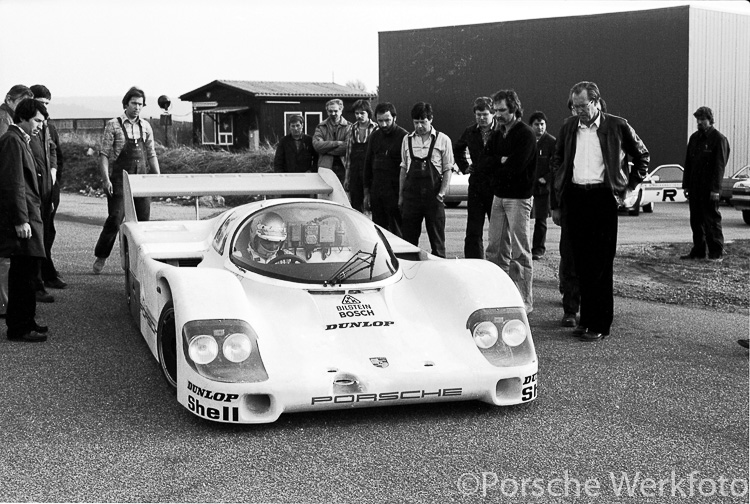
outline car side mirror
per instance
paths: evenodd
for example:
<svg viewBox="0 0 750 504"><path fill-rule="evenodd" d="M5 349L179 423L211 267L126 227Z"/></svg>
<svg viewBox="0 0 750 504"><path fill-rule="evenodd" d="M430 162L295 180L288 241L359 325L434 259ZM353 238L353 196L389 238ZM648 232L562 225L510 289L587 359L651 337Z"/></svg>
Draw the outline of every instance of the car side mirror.
<svg viewBox="0 0 750 504"><path fill-rule="evenodd" d="M651 177L651 180L654 182L659 182L660 178L660 176L659 175L655 175Z"/></svg>

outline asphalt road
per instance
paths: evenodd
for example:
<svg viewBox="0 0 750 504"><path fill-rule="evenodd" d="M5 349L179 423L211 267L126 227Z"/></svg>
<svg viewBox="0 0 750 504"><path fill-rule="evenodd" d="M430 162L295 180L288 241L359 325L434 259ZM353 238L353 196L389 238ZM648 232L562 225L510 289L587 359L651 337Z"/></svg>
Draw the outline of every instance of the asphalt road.
<svg viewBox="0 0 750 504"><path fill-rule="evenodd" d="M535 283L535 308L530 320L540 362L538 399L532 404L502 409L474 402L283 415L275 424L251 426L213 424L192 415L175 401L151 355L129 317L124 298L123 276L114 254L101 277L91 275L92 250L104 213L101 203L66 197L72 219L64 216L58 221L59 237L55 249L56 262L71 287L55 292L56 303L39 306L39 320L52 326L50 341L39 345L0 340L2 399L0 411L0 501L296 502L409 503L477 502L593 502L600 503L691 502L748 502L748 353L734 341L748 335L748 314L728 314L617 298L613 336L600 344L579 343L558 326L561 310L554 282ZM667 230L683 235L687 207L660 205L655 214L621 218L620 240L664 240ZM461 256L465 208L448 211L449 252ZM725 229L747 239L750 230L734 210L724 209ZM556 227L550 226L550 246L556 246ZM737 226L729 217L737 214Z"/></svg>

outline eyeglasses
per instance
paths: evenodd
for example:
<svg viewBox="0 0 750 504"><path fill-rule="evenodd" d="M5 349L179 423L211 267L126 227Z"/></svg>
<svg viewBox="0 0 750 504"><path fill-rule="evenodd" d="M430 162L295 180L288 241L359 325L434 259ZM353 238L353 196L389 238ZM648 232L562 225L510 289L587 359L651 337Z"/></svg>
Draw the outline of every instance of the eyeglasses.
<svg viewBox="0 0 750 504"><path fill-rule="evenodd" d="M574 110L586 110L592 102L590 101L584 104L580 105L574 105L576 104L571 105L571 109Z"/></svg>

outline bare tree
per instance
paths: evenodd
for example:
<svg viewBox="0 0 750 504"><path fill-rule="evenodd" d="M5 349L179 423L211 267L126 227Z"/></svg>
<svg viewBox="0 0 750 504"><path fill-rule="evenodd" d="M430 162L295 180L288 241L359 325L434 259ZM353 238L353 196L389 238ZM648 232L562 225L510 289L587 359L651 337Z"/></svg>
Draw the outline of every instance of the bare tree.
<svg viewBox="0 0 750 504"><path fill-rule="evenodd" d="M363 81L359 79L354 79L356 80L351 80L346 82L345 86L348 87L361 91L366 92L368 91L366 85Z"/></svg>

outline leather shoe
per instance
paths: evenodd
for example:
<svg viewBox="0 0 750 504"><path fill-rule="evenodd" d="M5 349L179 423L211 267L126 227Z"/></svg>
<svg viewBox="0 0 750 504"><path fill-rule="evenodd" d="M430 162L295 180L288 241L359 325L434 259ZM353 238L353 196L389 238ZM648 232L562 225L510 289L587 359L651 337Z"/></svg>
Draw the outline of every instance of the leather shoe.
<svg viewBox="0 0 750 504"><path fill-rule="evenodd" d="M43 334L48 333L49 329L49 327L40 325L35 322L34 321L33 329L36 333Z"/></svg>
<svg viewBox="0 0 750 504"><path fill-rule="evenodd" d="M720 263L723 262L723 256L717 256L713 257L709 256L708 259L709 263L710 262Z"/></svg>
<svg viewBox="0 0 750 504"><path fill-rule="evenodd" d="M67 283L62 280L61 278L57 277L52 280L48 280L44 281L44 286L49 288L60 289L64 289L67 287Z"/></svg>
<svg viewBox="0 0 750 504"><path fill-rule="evenodd" d="M741 339L737 340L738 344L746 349L750 347L750 342L747 338L745 339Z"/></svg>
<svg viewBox="0 0 750 504"><path fill-rule="evenodd" d="M39 342L43 342L47 340L47 336L43 334L40 334L34 331L30 331L16 336L7 335L7 339L13 341Z"/></svg>
<svg viewBox="0 0 750 504"><path fill-rule="evenodd" d="M51 303L55 300L53 296L44 290L39 290L41 291L36 291L36 300L37 302L46 303Z"/></svg>
<svg viewBox="0 0 750 504"><path fill-rule="evenodd" d="M696 256L692 254L681 255L680 258L682 260L701 260L706 258L704 257Z"/></svg>
<svg viewBox="0 0 750 504"><path fill-rule="evenodd" d="M95 275L100 275L105 265L107 258L101 258L97 257L94 262L92 268L92 270Z"/></svg>
<svg viewBox="0 0 750 504"><path fill-rule="evenodd" d="M578 337L582 335L587 332L587 328L583 326L579 325L578 324L572 332L572 336Z"/></svg>
<svg viewBox="0 0 750 504"><path fill-rule="evenodd" d="M591 342L598 341L602 340L610 334L601 333L593 332L588 330L578 337L582 341Z"/></svg>
<svg viewBox="0 0 750 504"><path fill-rule="evenodd" d="M561 320L561 326L564 327L576 327L576 315L573 313L565 313Z"/></svg>

